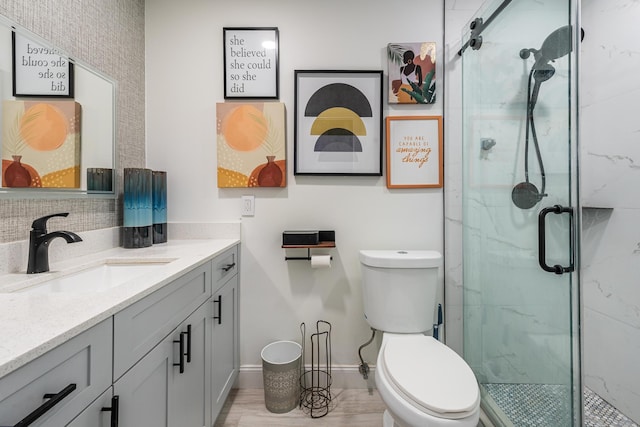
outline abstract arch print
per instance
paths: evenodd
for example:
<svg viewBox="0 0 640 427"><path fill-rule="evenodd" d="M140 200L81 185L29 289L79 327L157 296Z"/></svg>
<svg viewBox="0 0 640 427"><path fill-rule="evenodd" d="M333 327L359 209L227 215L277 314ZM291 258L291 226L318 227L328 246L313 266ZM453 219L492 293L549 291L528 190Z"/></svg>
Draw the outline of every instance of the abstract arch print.
<svg viewBox="0 0 640 427"><path fill-rule="evenodd" d="M294 173L299 174L370 175L381 175L382 83L382 71L306 71L296 70L296 129Z"/></svg>
<svg viewBox="0 0 640 427"><path fill-rule="evenodd" d="M358 137L367 135L366 128L361 117L372 117L372 111L371 106L365 95L355 87L342 83L333 83L323 87L314 93L307 104L305 111L305 117L317 117L311 128L311 135L319 136L314 147L314 151L339 152L362 152L362 145Z"/></svg>

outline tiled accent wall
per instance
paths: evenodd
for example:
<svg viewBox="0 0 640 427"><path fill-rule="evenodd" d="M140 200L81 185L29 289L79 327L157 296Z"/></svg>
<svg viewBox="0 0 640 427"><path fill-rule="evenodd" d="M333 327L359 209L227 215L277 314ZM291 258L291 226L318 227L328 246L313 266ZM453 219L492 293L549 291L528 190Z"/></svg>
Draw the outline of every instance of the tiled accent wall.
<svg viewBox="0 0 640 427"><path fill-rule="evenodd" d="M0 0L0 13L42 37L69 54L114 79L117 83L117 162L118 182L121 182L122 168L127 167L145 167L145 135L144 0L43 0L35 1L13 0ZM61 223L51 223L51 228L63 227L76 232L117 226L122 223L120 201L103 199L26 200L0 199L0 243L26 239L32 221L39 216L59 212L70 212L70 216Z"/></svg>

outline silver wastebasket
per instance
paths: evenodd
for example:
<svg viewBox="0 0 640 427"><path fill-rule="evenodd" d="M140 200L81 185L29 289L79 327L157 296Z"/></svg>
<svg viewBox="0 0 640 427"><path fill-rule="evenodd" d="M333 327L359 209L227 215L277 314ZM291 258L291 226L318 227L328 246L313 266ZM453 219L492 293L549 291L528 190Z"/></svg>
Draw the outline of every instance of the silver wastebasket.
<svg viewBox="0 0 640 427"><path fill-rule="evenodd" d="M300 399L300 384L299 384L302 349L301 345L292 341L278 341L267 345L262 350L261 354L262 360L265 403L266 407L270 412L277 413L285 413L290 411L299 405Z"/></svg>

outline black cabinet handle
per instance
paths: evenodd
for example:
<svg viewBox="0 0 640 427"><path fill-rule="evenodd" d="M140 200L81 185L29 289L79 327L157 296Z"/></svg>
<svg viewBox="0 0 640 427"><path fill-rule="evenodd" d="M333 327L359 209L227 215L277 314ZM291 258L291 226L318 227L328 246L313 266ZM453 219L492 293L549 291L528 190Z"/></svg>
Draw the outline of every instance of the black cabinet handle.
<svg viewBox="0 0 640 427"><path fill-rule="evenodd" d="M222 295L219 295L217 299L213 301L218 305L218 313L217 317L215 314L213 317L214 320L217 320L217 322L220 326L222 318L222 309L221 311L222 305Z"/></svg>
<svg viewBox="0 0 640 427"><path fill-rule="evenodd" d="M177 343L179 343L179 363L173 363L173 366L179 366L179 373L184 373L185 365L185 337L186 333L181 331L179 340L175 340L172 342Z"/></svg>
<svg viewBox="0 0 640 427"><path fill-rule="evenodd" d="M187 324L187 331L182 333L185 333L187 338L187 342L186 347L187 345L186 355L186 359L187 363L191 363L191 335L192 327L190 323L188 326Z"/></svg>
<svg viewBox="0 0 640 427"><path fill-rule="evenodd" d="M56 405L76 389L76 384L70 384L59 392L54 394L45 394L43 398L48 400L45 402L22 420L13 426L16 427L26 427L30 425Z"/></svg>
<svg viewBox="0 0 640 427"><path fill-rule="evenodd" d="M564 273L569 273L574 271L573 231L573 208L569 207L564 207L560 205L555 205L552 207L548 207L541 210L539 214L538 225L539 265L543 270L560 275ZM546 264L546 216L550 213L559 214L568 213L570 216L570 223L569 227L570 237L569 241L570 251L570 264L566 267L559 265L550 266Z"/></svg>
<svg viewBox="0 0 640 427"><path fill-rule="evenodd" d="M223 271L227 272L232 269L236 266L236 263L234 262L232 263L227 265L223 267L222 268Z"/></svg>
<svg viewBox="0 0 640 427"><path fill-rule="evenodd" d="M111 402L111 407L105 407L101 408L101 411L110 412L111 412L111 416L110 427L118 427L119 411L119 395L118 397L117 395L112 397Z"/></svg>

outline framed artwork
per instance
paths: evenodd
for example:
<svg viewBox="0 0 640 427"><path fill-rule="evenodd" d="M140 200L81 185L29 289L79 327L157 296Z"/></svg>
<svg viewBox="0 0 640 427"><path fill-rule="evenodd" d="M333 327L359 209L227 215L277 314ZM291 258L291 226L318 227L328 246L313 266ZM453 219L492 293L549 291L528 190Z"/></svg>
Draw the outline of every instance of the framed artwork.
<svg viewBox="0 0 640 427"><path fill-rule="evenodd" d="M437 188L443 186L443 158L442 135L442 116L401 116L395 117L387 116L386 121L387 151L387 188Z"/></svg>
<svg viewBox="0 0 640 427"><path fill-rule="evenodd" d="M24 187L55 188L80 188L81 118L81 105L73 100L4 100L2 106L2 186L10 188Z"/></svg>
<svg viewBox="0 0 640 427"><path fill-rule="evenodd" d="M43 46L19 33L12 31L13 96L20 97L47 97L74 98L74 80L73 65L66 56L61 56L57 50L47 46Z"/></svg>
<svg viewBox="0 0 640 427"><path fill-rule="evenodd" d="M382 70L369 71L295 70L294 175L363 175L382 176Z"/></svg>
<svg viewBox="0 0 640 427"><path fill-rule="evenodd" d="M388 89L388 103L393 104L427 104L434 103L436 99L436 42L415 42L413 43L392 43L387 45L389 82Z"/></svg>
<svg viewBox="0 0 640 427"><path fill-rule="evenodd" d="M268 28L223 28L224 58L224 98L278 99L279 95L279 33L278 28L272 27Z"/></svg>
<svg viewBox="0 0 640 427"><path fill-rule="evenodd" d="M217 122L217 179L219 188L278 187L286 187L285 108L283 103L273 102L235 103L218 103L216 108Z"/></svg>

